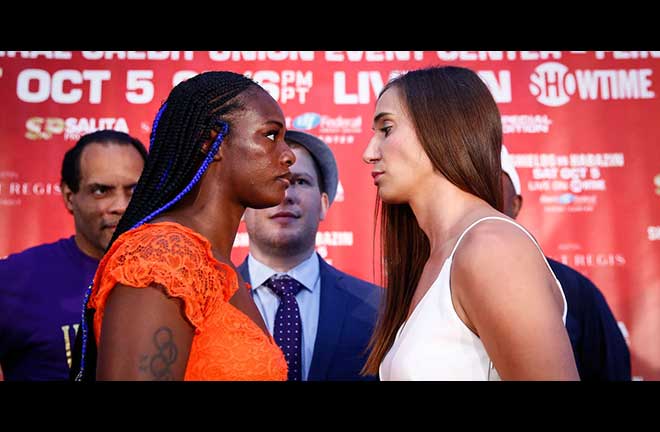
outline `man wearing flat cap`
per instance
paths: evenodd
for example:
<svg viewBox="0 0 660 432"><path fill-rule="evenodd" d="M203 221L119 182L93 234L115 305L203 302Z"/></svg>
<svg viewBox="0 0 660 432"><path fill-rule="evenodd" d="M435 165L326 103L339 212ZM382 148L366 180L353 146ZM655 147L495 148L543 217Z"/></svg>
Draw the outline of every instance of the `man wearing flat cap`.
<svg viewBox="0 0 660 432"><path fill-rule="evenodd" d="M362 377L360 372L368 356L366 348L374 328L381 292L381 288L337 270L315 252L315 240L320 221L324 219L337 191L338 173L336 161L330 148L320 139L303 131L286 131L285 139L296 156L296 162L291 166L292 180L282 203L275 207L257 210L248 208L245 213L246 228L249 236L250 250L248 257L238 268L244 279L251 284L253 298L276 342L282 350L288 363L289 373L288 379L294 381L349 380L372 379L377 377Z"/></svg>

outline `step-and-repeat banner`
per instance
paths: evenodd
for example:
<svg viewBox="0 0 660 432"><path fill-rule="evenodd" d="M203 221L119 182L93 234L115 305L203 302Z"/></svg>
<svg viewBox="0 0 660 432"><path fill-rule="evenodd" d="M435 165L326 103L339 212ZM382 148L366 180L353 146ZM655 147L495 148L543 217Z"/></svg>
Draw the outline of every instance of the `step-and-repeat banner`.
<svg viewBox="0 0 660 432"><path fill-rule="evenodd" d="M374 208L376 189L361 155L372 133L371 122L377 94L389 79L408 70L431 65L454 64L474 69L489 87L501 110L504 139L521 177L524 205L518 220L537 237L547 255L565 263L589 277L603 291L631 348L634 377L660 380L660 134L660 51L0 51L0 257L43 242L50 242L73 233L73 220L63 206L59 184L62 155L84 133L109 127L135 135L147 144L153 117L173 86L191 76L207 70L229 70L245 74L260 83L282 106L289 128L307 131L325 140L335 152L339 167L340 184L337 197L316 237L317 251L333 265L358 277L373 281L379 270L374 254ZM243 224L237 236L232 259L239 264L247 253L248 239Z"/></svg>

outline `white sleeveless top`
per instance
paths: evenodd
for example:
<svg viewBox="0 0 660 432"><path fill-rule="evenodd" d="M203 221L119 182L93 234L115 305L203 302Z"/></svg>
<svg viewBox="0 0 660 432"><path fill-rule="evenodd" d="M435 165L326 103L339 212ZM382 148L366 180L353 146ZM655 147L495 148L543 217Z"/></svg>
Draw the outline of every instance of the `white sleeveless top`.
<svg viewBox="0 0 660 432"><path fill-rule="evenodd" d="M380 364L379 373L380 379L384 381L423 380L431 381L436 380L500 380L499 374L495 370L482 342L463 322L457 314L452 304L450 286L450 273L453 256L464 235L479 222L490 219L499 219L517 226L530 237L541 253L561 292L564 306L562 320L566 322L567 305L561 285L552 271L539 246L531 235L521 226L509 219L498 217L485 217L474 222L461 234L449 257L445 261L437 278L417 305L408 320L402 324L397 333L394 343Z"/></svg>

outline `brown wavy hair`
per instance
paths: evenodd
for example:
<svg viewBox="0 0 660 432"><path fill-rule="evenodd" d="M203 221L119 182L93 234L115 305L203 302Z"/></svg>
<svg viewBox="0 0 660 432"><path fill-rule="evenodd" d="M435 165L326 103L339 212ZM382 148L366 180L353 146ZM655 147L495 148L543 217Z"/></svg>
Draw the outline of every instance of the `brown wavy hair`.
<svg viewBox="0 0 660 432"><path fill-rule="evenodd" d="M422 147L434 166L446 179L459 188L484 200L495 209L502 211L501 168L500 156L502 141L501 117L496 103L487 87L475 72L465 68L449 66L413 70L390 81L379 94L379 99L389 88L397 88L402 96L402 104L412 122L414 129ZM375 215L380 215L381 265L381 284L386 287L385 298L374 333L369 343L370 355L361 373L377 375L379 366L394 341L397 330L404 322L424 266L430 255L429 240L421 229L410 206L406 204L386 204L377 197Z"/></svg>

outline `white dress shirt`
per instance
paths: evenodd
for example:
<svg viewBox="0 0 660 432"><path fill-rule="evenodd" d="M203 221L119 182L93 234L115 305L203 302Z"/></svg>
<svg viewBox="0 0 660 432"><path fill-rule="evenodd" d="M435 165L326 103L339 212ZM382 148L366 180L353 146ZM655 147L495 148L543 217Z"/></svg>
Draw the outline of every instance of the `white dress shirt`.
<svg viewBox="0 0 660 432"><path fill-rule="evenodd" d="M302 360L302 380L307 380L311 364L318 325L320 302L320 266L318 256L314 251L310 257L285 273L277 272L256 259L249 253L248 258L248 265L253 299L263 318L272 336L273 332L275 316L280 302L279 297L269 288L262 284L275 274L281 275L286 274L300 282L304 287L296 296L301 316L303 338L301 352Z"/></svg>

